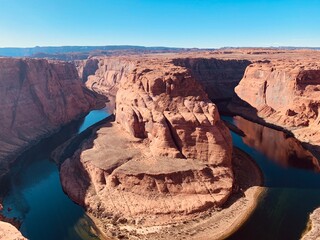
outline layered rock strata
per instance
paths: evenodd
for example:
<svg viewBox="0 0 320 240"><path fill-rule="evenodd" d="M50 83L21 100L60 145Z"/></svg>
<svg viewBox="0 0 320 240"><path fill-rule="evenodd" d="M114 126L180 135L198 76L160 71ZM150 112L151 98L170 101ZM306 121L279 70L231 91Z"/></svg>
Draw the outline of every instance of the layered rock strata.
<svg viewBox="0 0 320 240"><path fill-rule="evenodd" d="M232 111L259 122L264 122L279 126L291 131L298 139L312 146L319 155L320 135L320 116L319 112L320 106L320 63L316 61L286 61L278 60L266 61L259 61L247 67L245 74L240 83L235 89L236 94L245 104L235 100L230 107Z"/></svg>
<svg viewBox="0 0 320 240"><path fill-rule="evenodd" d="M137 226L145 226L149 227L170 224L198 217L204 212L222 205L228 198L231 192L233 183L233 176L231 163L232 149L231 137L228 130L220 119L216 106L210 101L200 85L186 68L174 65L172 61L163 59L125 60L115 60L109 59L104 61L110 72L105 71L103 75L109 77L99 78L98 86L108 86L110 80L118 90L116 94L116 121L98 130L96 136L82 147L75 155L64 162L61 167L61 180L64 189L73 200L86 207L87 211L100 219L106 231L121 225L126 225L128 230ZM115 68L123 69L122 74L116 73ZM93 81L90 75L88 82Z"/></svg>
<svg viewBox="0 0 320 240"><path fill-rule="evenodd" d="M19 59L0 58L0 95L2 99L0 103L0 121L1 125L0 132L0 162L3 172L7 170L10 160L14 158L31 144L43 137L56 131L63 125L81 116L96 106L97 101L94 93L85 88L80 81L76 69L73 64L64 62L49 62L45 60Z"/></svg>

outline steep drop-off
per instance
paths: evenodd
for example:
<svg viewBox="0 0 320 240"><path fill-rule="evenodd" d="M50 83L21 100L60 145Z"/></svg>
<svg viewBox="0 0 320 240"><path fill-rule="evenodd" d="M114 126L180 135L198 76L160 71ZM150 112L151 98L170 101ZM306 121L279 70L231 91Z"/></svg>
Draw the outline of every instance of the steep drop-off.
<svg viewBox="0 0 320 240"><path fill-rule="evenodd" d="M246 68L251 62L247 60L225 60L213 58L177 58L172 60L175 65L184 67L190 70L195 79L201 84L211 100L216 101L227 100L232 98L234 94L234 89L239 83L243 76L244 72Z"/></svg>
<svg viewBox="0 0 320 240"><path fill-rule="evenodd" d="M314 152L320 153L320 117L319 113L320 103L320 64L316 61L294 61L274 60L272 61L259 61L247 67L245 74L240 83L235 89L235 91L239 99L235 98L229 108L233 112L262 123L268 123L279 126L291 131L300 141L307 143Z"/></svg>
<svg viewBox="0 0 320 240"><path fill-rule="evenodd" d="M99 60L94 58L88 58L90 59L74 61L76 67L79 74L79 76L82 81L82 82L86 82L88 80L88 76L93 75L94 75L96 71L99 68L98 63L99 65Z"/></svg>
<svg viewBox="0 0 320 240"><path fill-rule="evenodd" d="M0 58L0 94L1 98L0 107L0 122L1 126L0 131L0 161L1 169L0 176L7 171L10 161L33 143L45 136L52 133L57 130L63 125L77 118L86 113L91 109L96 107L97 101L95 94L84 87L79 79L76 69L73 64L64 62L49 62L45 60L19 59Z"/></svg>
<svg viewBox="0 0 320 240"><path fill-rule="evenodd" d="M64 189L74 201L86 207L87 211L100 220L106 232L118 229L126 229L132 232L138 226L150 227L175 223L199 217L207 211L220 206L228 199L232 189L233 177L231 161L232 152L231 134L220 119L216 106L208 99L207 95L188 69L173 64L171 60L163 59L115 59L100 60L100 68L95 76L89 76L87 83L107 94L111 92L110 88L116 92L116 121L101 128L93 139L85 144L75 155L64 162L61 167L61 179Z"/></svg>

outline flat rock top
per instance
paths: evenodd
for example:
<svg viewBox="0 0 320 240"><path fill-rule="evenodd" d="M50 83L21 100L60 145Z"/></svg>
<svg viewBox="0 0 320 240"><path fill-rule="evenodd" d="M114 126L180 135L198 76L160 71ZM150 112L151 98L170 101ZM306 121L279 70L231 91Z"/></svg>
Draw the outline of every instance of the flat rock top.
<svg viewBox="0 0 320 240"><path fill-rule="evenodd" d="M141 173L153 175L156 174L163 174L174 173L178 171L181 172L191 170L200 170L206 167L206 165L198 161L189 160L185 159L159 157L162 159L156 159L152 161L147 160L141 161L138 160L130 161L118 168L117 171L123 171L129 174L139 174Z"/></svg>
<svg viewBox="0 0 320 240"><path fill-rule="evenodd" d="M92 148L87 150L82 153L82 158L84 162L90 161L94 165L101 169L106 170L113 169L132 159L138 158L141 156L141 152L137 149L132 147L134 142L138 142L142 140L133 137L121 130L120 126L114 123L110 123L106 126L97 131L98 137L94 140L94 144ZM103 149L103 151L100 150Z"/></svg>
<svg viewBox="0 0 320 240"><path fill-rule="evenodd" d="M99 168L107 171L116 169L117 172L124 172L127 174L131 174L135 175L141 173L153 175L158 174L165 174L191 170L200 170L208 167L204 163L190 159L172 158L157 156L158 157L153 156L147 147L142 149L141 143L141 139L135 138L124 132L118 124L111 123L97 131L98 136L93 143L93 147L84 151L81 158L85 162L89 162Z"/></svg>

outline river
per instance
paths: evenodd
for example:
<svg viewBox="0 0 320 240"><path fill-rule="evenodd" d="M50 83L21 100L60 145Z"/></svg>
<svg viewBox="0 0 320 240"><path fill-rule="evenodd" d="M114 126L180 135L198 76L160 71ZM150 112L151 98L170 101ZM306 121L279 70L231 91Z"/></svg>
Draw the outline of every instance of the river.
<svg viewBox="0 0 320 240"><path fill-rule="evenodd" d="M237 116L238 117L223 117L223 119L235 125L247 135L242 137L232 132L233 144L249 154L256 161L263 173L264 178L267 191L260 201L257 208L247 222L234 234L228 239L233 240L287 240L296 240L300 238L306 226L309 215L315 208L320 207L320 169L318 160L309 152L302 147L299 141L291 137L287 137L285 133L251 122Z"/></svg>
<svg viewBox="0 0 320 240"><path fill-rule="evenodd" d="M83 131L95 123L105 118L110 115L105 109L101 110L93 110L84 118L78 121L75 121L62 128L59 132L43 140L23 154L17 160L7 176L1 183L1 195L4 195L3 203L4 209L3 214L8 217L19 219L22 223L20 230L24 236L31 240L96 240L98 238L94 232L94 225L81 207L72 202L63 191L60 182L58 167L49 157L54 149L72 136Z"/></svg>

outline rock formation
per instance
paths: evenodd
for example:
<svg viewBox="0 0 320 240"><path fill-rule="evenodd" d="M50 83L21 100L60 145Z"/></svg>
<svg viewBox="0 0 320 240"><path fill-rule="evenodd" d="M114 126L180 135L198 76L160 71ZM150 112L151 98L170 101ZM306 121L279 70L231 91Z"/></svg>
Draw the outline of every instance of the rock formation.
<svg viewBox="0 0 320 240"><path fill-rule="evenodd" d="M0 221L0 239L11 240L26 240L18 230L18 229L14 227L14 226L9 223Z"/></svg>
<svg viewBox="0 0 320 240"><path fill-rule="evenodd" d="M96 74L89 75L87 78L86 86L90 89L98 92L105 95L111 96L115 96L118 89L118 84L124 79L126 79L126 75L130 73L134 67L134 63L129 60L125 60L120 58L103 58L99 60L98 64L98 68L95 73Z"/></svg>
<svg viewBox="0 0 320 240"><path fill-rule="evenodd" d="M228 130L220 119L216 106L208 98L206 94L188 69L175 65L168 59L146 59L140 61L132 59L107 59L102 62L103 70L89 77L88 83L110 92L110 85L116 89L116 121L97 131L97 136L83 146L81 151L77 151L75 155L64 162L61 167L61 180L64 189L73 200L86 207L88 212L100 219L105 229L116 228L116 223L131 228L137 225L147 227L174 223L192 219L213 208L219 207L226 201L232 190L233 176L231 163L232 149L231 137Z"/></svg>
<svg viewBox="0 0 320 240"><path fill-rule="evenodd" d="M0 162L2 171L6 171L9 164L9 160L14 158L31 144L45 136L57 130L63 125L85 114L96 105L97 101L94 93L85 88L80 81L76 69L73 64L62 62L49 62L45 60L19 59L0 58L0 95L3 99L0 103L1 110L0 115Z"/></svg>
<svg viewBox="0 0 320 240"><path fill-rule="evenodd" d="M312 240L319 239L320 237L320 208L317 208L311 213L309 219L308 228L302 237L301 240Z"/></svg>
<svg viewBox="0 0 320 240"><path fill-rule="evenodd" d="M311 145L314 150L320 152L319 146L320 142L320 116L319 112L320 106L320 63L316 61L282 60L276 60L266 61L259 61L247 67L245 74L240 83L235 90L238 97L247 104L245 105L236 100L232 104L230 108L232 111L256 121L265 122L290 130L298 139Z"/></svg>
<svg viewBox="0 0 320 240"><path fill-rule="evenodd" d="M93 75L94 75L99 66L98 67L99 62L98 59L90 58L89 59L81 61L79 60L74 62L76 66L79 76L82 81L82 82L86 82L88 80L88 76Z"/></svg>

